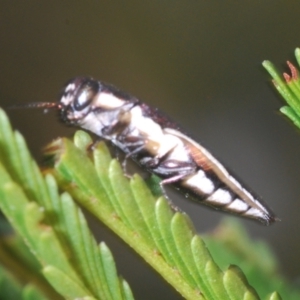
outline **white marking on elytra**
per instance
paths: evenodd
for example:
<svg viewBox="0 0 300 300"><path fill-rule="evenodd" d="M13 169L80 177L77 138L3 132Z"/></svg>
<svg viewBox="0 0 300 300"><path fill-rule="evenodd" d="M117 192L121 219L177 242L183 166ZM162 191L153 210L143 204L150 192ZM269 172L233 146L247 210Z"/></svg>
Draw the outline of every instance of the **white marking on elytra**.
<svg viewBox="0 0 300 300"><path fill-rule="evenodd" d="M239 199L236 199L230 203L227 207L228 208L232 210L234 210L239 212L246 211L249 207L243 200Z"/></svg>
<svg viewBox="0 0 300 300"><path fill-rule="evenodd" d="M195 174L188 177L187 179L183 180L183 185L186 185L192 188L193 189L200 191L200 193L206 194L210 194L214 191L215 187L212 181L206 177L205 172L202 170L197 170L199 171Z"/></svg>
<svg viewBox="0 0 300 300"><path fill-rule="evenodd" d="M206 177L205 172L201 170L183 180L182 184L187 187L199 192L201 194L212 194L205 200L219 204L229 204L226 208L238 211L245 211L251 206L256 206L256 209L264 209L259 202L254 199L251 194L246 191L236 179L232 177L222 165L204 148L189 138L174 129L166 128L164 129L149 117L145 117L140 106L135 106L130 110L131 118L130 126L131 128L130 135L135 136L140 136L144 137L146 142L145 147L153 156L160 158L169 153L168 159L173 159L179 162L181 161L185 162L189 160L189 155L185 147L185 142L192 143L212 165L212 170L218 175L219 179L231 188L231 190L242 198L232 201L232 195L224 189L219 189L214 192L215 187L213 181ZM99 93L95 100L94 105L109 108L117 108L124 105L124 101L111 94L105 93ZM93 126L92 118L89 127Z"/></svg>
<svg viewBox="0 0 300 300"><path fill-rule="evenodd" d="M150 118L143 116L143 114L142 110L140 106L135 106L135 107L131 109L130 114L131 112L131 121L130 125L132 129L136 130L136 133L139 134L149 137L155 138L160 142L163 138L163 134L161 126L160 126Z"/></svg>
<svg viewBox="0 0 300 300"><path fill-rule="evenodd" d="M203 147L190 138L178 131L173 129L167 128L165 131L178 137L185 141L187 145L189 144L196 148L200 152L203 157L208 163L212 172L214 172L223 183L236 194L244 201L250 206L259 209L266 210L256 199L254 199L252 195L246 191L236 179L232 177L221 163L215 158Z"/></svg>
<svg viewBox="0 0 300 300"><path fill-rule="evenodd" d="M184 144L181 139L177 137L172 134L167 134L161 126L154 121L149 117L145 117L142 110L140 106L135 106L131 111L131 121L130 126L133 130L130 135L142 136L146 138L146 143L145 148L153 155L159 158L170 152L169 159L173 159L179 161L184 161L184 162L188 160L188 154L184 148Z"/></svg>
<svg viewBox="0 0 300 300"><path fill-rule="evenodd" d="M243 213L243 215L248 216L254 216L258 217L265 218L266 214L262 212L262 211L255 208L250 208L250 209Z"/></svg>
<svg viewBox="0 0 300 300"><path fill-rule="evenodd" d="M217 204L225 204L223 205L230 203L232 200L232 196L229 191L225 190L226 189L219 188L211 195L206 199L206 201L213 202Z"/></svg>

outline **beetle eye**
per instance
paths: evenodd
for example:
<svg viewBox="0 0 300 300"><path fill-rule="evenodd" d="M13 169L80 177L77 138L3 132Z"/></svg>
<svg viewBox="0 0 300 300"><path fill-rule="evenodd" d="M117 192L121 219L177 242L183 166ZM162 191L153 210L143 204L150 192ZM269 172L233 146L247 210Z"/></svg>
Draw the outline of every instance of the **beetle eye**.
<svg viewBox="0 0 300 300"><path fill-rule="evenodd" d="M78 89L77 94L75 98L74 105L74 109L78 111L83 109L90 105L95 96L98 92L99 88L99 85L97 81L91 79L87 79L86 81L82 83L80 88Z"/></svg>

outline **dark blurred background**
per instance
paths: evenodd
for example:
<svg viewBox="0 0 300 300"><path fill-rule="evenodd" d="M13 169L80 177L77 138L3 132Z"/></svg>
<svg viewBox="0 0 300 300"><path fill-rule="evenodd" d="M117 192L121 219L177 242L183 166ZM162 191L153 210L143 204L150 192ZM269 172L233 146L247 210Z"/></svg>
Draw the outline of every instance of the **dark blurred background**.
<svg viewBox="0 0 300 300"><path fill-rule="evenodd" d="M300 135L288 121L276 112L283 103L271 86L269 76L260 64L265 59L269 59L286 72L284 62L288 59L295 63L293 52L300 43L300 1L206 1L202 0L170 1L55 1L0 2L0 104L4 107L18 103L55 100L63 84L69 79L77 75L89 75L113 84L133 94L149 104L166 112L227 165L268 203L283 221L268 228L247 220L242 221L254 238L267 240L279 258L282 272L293 281L299 276L300 162ZM119 271L129 282L137 299L182 299L177 294L112 234L100 225L97 229L98 239L106 241L116 257ZM43 115L39 110L7 111L13 124L25 137L33 154L40 160L42 147L58 136L71 135L75 131L58 123L54 114ZM191 216L199 232L204 232L215 227L224 215L179 199L176 203Z"/></svg>

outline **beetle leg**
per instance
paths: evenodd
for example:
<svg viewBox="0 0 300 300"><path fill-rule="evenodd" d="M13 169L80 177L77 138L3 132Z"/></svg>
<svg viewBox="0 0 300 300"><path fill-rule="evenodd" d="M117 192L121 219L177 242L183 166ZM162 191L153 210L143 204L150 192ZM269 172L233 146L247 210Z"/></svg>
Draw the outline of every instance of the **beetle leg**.
<svg viewBox="0 0 300 300"><path fill-rule="evenodd" d="M129 147L134 147L136 148L132 151L126 154L124 159L122 163L122 168L125 175L130 178L131 177L127 172L127 162L129 158L130 158L144 149L144 146L145 144L143 140L139 140L139 141L134 142L129 145Z"/></svg>
<svg viewBox="0 0 300 300"><path fill-rule="evenodd" d="M161 181L160 183L161 187L164 185L171 184L179 181L188 175L190 175L185 173L183 174L179 174L174 176L170 178L167 178Z"/></svg>

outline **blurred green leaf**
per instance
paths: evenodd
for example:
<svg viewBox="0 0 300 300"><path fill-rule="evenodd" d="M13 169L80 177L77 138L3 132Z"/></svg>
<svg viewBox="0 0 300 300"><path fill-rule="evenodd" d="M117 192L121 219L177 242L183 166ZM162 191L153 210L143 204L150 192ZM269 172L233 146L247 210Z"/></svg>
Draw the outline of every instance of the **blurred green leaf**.
<svg viewBox="0 0 300 300"><path fill-rule="evenodd" d="M277 261L267 244L262 241L254 241L250 238L242 225L238 220L231 218L227 218L214 230L213 234L205 236L204 239L217 263L221 266L222 269L226 269L230 265L238 265L240 269L244 272L251 286L253 286L262 299L269 299L270 291L277 290L284 299L295 300L300 298L300 291L292 286L279 274Z"/></svg>

